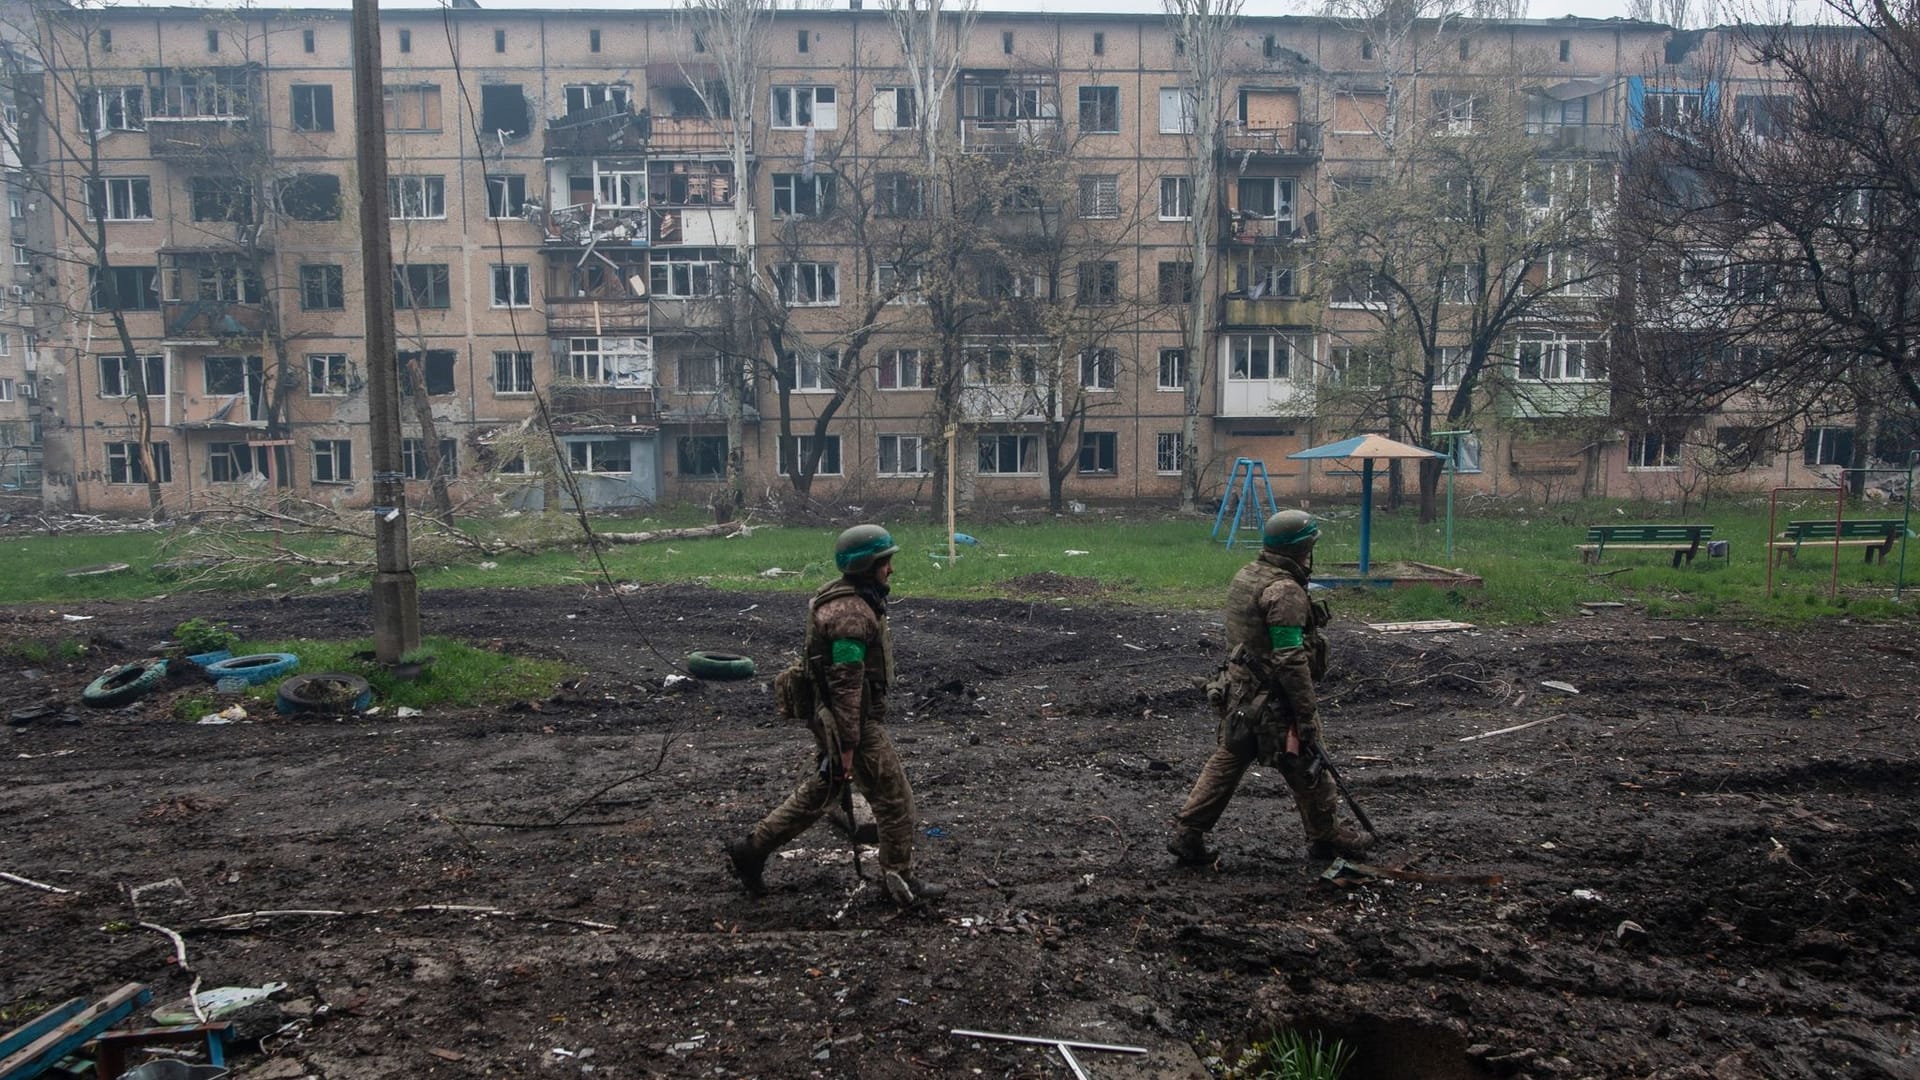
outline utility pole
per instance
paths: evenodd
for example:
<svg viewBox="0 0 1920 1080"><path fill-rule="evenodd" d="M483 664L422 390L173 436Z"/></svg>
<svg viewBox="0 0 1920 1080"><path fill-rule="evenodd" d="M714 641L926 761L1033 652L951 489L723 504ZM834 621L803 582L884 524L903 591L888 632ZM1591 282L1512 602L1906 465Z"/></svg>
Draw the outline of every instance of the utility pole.
<svg viewBox="0 0 1920 1080"><path fill-rule="evenodd" d="M417 581L411 567L404 482L401 457L400 410L393 300L394 287L389 226L384 91L377 0L352 0L353 89L359 186L372 465L372 503L377 565L371 594L376 660L392 665L421 644Z"/></svg>

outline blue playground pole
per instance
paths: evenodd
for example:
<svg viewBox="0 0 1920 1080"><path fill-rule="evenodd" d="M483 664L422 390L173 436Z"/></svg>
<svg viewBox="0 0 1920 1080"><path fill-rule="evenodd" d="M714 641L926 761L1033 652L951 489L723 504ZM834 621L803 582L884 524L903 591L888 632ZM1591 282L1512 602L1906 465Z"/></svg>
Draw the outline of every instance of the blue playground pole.
<svg viewBox="0 0 1920 1080"><path fill-rule="evenodd" d="M1368 574L1370 565L1370 526L1372 503L1372 487L1374 475L1374 460L1366 457L1363 461L1363 480L1361 498L1359 542L1359 574L1363 577Z"/></svg>

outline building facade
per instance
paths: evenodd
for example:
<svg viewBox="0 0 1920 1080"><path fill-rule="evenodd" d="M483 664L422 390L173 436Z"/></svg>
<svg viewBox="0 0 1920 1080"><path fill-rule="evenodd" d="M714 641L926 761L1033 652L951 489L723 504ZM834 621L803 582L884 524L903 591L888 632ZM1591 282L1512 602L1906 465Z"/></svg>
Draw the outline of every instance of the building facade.
<svg viewBox="0 0 1920 1080"><path fill-rule="evenodd" d="M269 489L354 505L368 498L370 456L358 230L391 228L407 478L534 504L555 497L550 458L563 454L590 507L710 500L737 449L751 492L782 491L804 470L814 497L928 500L949 444L961 501L1173 501L1190 454L1216 495L1236 457L1262 459L1283 496L1351 493L1355 477L1285 456L1392 418L1366 399L1369 342L1386 332L1371 285L1333 276L1322 238L1339 190L1378 175L1398 127L1480 138L1475 115L1499 94L1526 110L1525 131L1545 168L1579 162L1583 184L1607 187L1640 128L1702 108L1723 75L1691 69L1667 27L1633 21L1568 19L1475 24L1448 33L1433 68L1398 71L1366 28L1313 18L1242 19L1225 57L1211 271L1193 277L1194 130L1181 43L1160 16L979 16L940 109L941 159L926 151L927 108L881 11L781 12L764 23L752 108L742 108L699 30L673 14L463 9L383 13L389 221L361 220L346 13L145 8L42 17L39 47L48 64L15 184L14 267L40 306L24 324L1 327L0 379L39 393L47 503L71 509L145 511L154 487L171 510L207 509ZM1621 408L1605 361L1617 274L1567 289L1583 303L1501 335L1464 433L1448 436L1466 491L1667 496L1693 482L1683 436ZM1825 459L1816 448L1750 462L1739 482L1775 484ZM1435 338L1440 370L1418 390L1444 415L1461 347ZM962 229L927 208L972 196L992 203L966 222L980 257L955 249ZM1187 357L1181 323L1191 289L1205 297L1204 357ZM1186 446L1186 385L1202 380L1197 445ZM152 450L139 452L143 396Z"/></svg>

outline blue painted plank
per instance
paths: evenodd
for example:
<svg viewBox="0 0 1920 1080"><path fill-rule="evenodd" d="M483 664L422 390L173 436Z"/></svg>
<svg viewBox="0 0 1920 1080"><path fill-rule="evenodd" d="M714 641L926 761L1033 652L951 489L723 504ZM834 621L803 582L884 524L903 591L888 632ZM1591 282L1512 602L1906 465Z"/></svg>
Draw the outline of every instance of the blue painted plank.
<svg viewBox="0 0 1920 1080"><path fill-rule="evenodd" d="M0 1039L0 1061L33 1042L69 1018L77 1014L87 1007L88 1003L84 998L73 998L18 1027Z"/></svg>

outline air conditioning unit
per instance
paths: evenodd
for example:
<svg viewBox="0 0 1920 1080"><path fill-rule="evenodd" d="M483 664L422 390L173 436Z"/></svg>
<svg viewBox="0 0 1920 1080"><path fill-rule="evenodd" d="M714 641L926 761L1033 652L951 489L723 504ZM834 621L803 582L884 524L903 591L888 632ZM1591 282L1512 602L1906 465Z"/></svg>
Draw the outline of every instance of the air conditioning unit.
<svg viewBox="0 0 1920 1080"><path fill-rule="evenodd" d="M8 286L8 295L17 298L21 298L27 296L27 290L25 286L16 284Z"/></svg>
<svg viewBox="0 0 1920 1080"><path fill-rule="evenodd" d="M17 387L19 395L24 398L33 398L37 396L37 392L35 388L35 384L30 382L21 382Z"/></svg>

